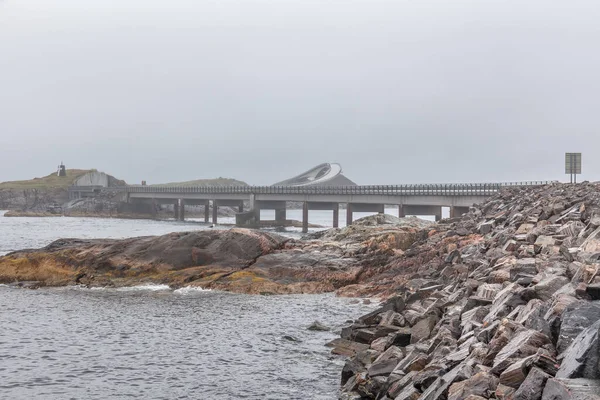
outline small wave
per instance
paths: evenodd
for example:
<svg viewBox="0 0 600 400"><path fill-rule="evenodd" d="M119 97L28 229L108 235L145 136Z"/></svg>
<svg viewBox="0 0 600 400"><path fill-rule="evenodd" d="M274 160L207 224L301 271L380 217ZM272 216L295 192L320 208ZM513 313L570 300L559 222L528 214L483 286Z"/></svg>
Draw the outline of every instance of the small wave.
<svg viewBox="0 0 600 400"><path fill-rule="evenodd" d="M137 286L125 287L118 288L115 290L120 291L160 291L171 290L171 289L168 285L162 284L148 284L144 285L139 285Z"/></svg>
<svg viewBox="0 0 600 400"><path fill-rule="evenodd" d="M209 292L213 290L209 289L205 289L200 287L192 286L187 286L174 290L174 293L182 295L186 295L189 294L203 292Z"/></svg>

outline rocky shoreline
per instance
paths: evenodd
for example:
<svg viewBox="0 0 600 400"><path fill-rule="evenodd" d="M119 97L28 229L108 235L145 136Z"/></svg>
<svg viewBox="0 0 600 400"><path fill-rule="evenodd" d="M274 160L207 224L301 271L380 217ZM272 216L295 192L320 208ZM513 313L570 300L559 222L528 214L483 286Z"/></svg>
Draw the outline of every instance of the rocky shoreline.
<svg viewBox="0 0 600 400"><path fill-rule="evenodd" d="M402 257L391 260L385 272L375 275L364 283L364 292L390 295L389 300L379 309L358 319L330 344L334 353L349 356L341 376L342 393L340 399L425 400L494 399L591 400L600 398L600 185L586 183L578 185L557 184L535 189L505 191L482 205L471 208L470 213L461 219L440 224L428 233L428 238L411 246Z"/></svg>
<svg viewBox="0 0 600 400"><path fill-rule="evenodd" d="M167 284L175 288L186 285L244 293L264 294L311 293L331 292L360 283L371 274L369 270L375 265L383 265L390 256L401 253L422 235L422 228L431 223L413 218L401 220L388 216L374 216L349 227L316 234L305 240L294 240L272 233L246 229L210 230L170 234L156 237L143 237L120 240L94 240L64 239L56 241L42 249L17 251L0 258L0 283L35 282L35 286L58 286L78 284L94 287L125 286L147 283ZM371 227L373 219L382 222Z"/></svg>
<svg viewBox="0 0 600 400"><path fill-rule="evenodd" d="M600 387L600 190L600 185L586 183L576 185L556 184L543 187L504 191L460 218L444 220L435 224L413 218L400 219L383 215L368 217L347 228L325 230L295 241L272 233L244 229L212 230L119 240L59 240L42 249L18 251L0 258L0 283L16 283L26 287L70 285L103 286L130 286L143 283L167 284L173 287L192 286L252 294L278 294L334 292L340 296L375 297L387 300L380 309L361 317L341 332L341 337L329 343L333 353L349 357L342 372L341 400L485 399L599 399Z"/></svg>

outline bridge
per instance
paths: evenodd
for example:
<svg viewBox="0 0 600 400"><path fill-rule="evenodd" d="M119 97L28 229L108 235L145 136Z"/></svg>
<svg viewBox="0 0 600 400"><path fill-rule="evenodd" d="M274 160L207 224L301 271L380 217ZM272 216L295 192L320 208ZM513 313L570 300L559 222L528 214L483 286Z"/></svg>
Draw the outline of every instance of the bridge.
<svg viewBox="0 0 600 400"><path fill-rule="evenodd" d="M275 210L275 222L279 225L285 225L287 202L301 202L303 205L302 232L308 232L308 210L331 210L333 214L333 227L338 227L340 204L346 204L346 223L351 226L354 212L372 212L383 213L386 205L398 206L398 216L403 217L407 215L434 216L436 220L440 220L442 215L442 207L450 207L450 217L457 217L467 212L471 205L480 203L504 188L530 186L539 186L551 183L546 181L529 182L460 184L375 185L359 186L237 186L224 187L210 186L186 187L142 186L126 186L127 202L133 203L174 204L175 219L185 220L185 205L197 205L205 207L205 222L209 222L209 208L212 204L212 222L216 224L218 208L222 206L237 207L236 226L260 226L260 210ZM249 203L249 211L244 211L244 202Z"/></svg>

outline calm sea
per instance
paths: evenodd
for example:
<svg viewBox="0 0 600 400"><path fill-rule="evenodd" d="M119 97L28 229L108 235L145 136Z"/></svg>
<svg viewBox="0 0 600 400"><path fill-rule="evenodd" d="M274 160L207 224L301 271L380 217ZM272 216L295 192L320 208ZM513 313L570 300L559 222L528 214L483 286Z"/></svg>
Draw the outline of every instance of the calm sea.
<svg viewBox="0 0 600 400"><path fill-rule="evenodd" d="M336 399L342 360L331 355L324 344L334 338L346 321L370 310L373 306L331 295L255 296L189 289L172 290L164 286L146 286L123 289L86 289L77 287L31 290L0 286L0 399L106 399L110 398L173 399ZM61 237L129 237L208 228L201 224L190 222L77 218L9 218L0 216L0 251L39 247ZM311 332L307 328L315 319L331 327L331 332ZM300 235L292 230L283 233L289 235Z"/></svg>

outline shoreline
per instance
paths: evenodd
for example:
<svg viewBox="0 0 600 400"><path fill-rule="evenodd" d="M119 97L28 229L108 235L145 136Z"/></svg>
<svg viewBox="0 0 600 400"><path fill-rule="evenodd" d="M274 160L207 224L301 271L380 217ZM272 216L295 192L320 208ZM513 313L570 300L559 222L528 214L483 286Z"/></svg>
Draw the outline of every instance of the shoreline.
<svg viewBox="0 0 600 400"><path fill-rule="evenodd" d="M38 282L38 286L61 286L73 284L83 284L87 286L127 286L144 283L166 284L177 289L185 285L243 293L263 294L314 293L334 292L341 288L359 283L369 266L379 263L404 251L417 239L422 226L432 223L413 218L396 225L392 223L377 225L356 223L350 227L331 229L308 235L307 240L284 237L272 232L231 227L225 230L205 230L173 233L161 236L120 239L60 239L41 249L17 251L0 258L0 282L7 283L18 281ZM380 219L399 219L389 216L377 215L365 218L367 222ZM343 296L354 297L348 291Z"/></svg>
<svg viewBox="0 0 600 400"><path fill-rule="evenodd" d="M22 281L31 286L63 286L79 284L91 287L123 287L149 283L260 295L333 293L338 296L384 300L379 308L356 319L328 344L333 354L347 357L342 373L340 399L436 399L525 398L523 393L543 393L541 400L558 398L555 393L577 392L582 378L591 391L600 392L600 219L600 184L585 183L577 185L555 184L542 187L506 189L461 217L433 223L411 218L400 219L387 215L376 215L358 220L351 226L312 233L298 240L263 231L238 228L175 233L161 236L115 240L61 239L42 249L19 251L0 258L0 282Z"/></svg>

